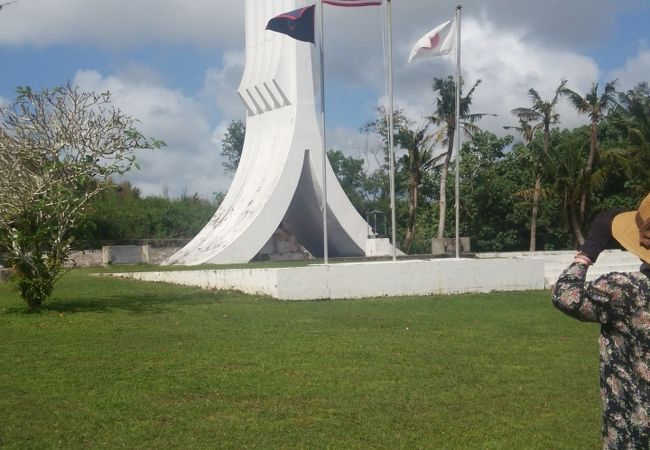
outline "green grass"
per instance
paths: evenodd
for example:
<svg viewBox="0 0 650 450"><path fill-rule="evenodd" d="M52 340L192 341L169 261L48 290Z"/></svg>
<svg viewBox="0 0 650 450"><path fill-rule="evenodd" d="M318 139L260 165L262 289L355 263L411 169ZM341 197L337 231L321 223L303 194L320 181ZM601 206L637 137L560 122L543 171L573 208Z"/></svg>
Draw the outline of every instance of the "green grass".
<svg viewBox="0 0 650 450"><path fill-rule="evenodd" d="M573 321L552 308L549 292L506 293L314 302L285 302L231 292L209 292L196 289L90 276L91 270L74 270L64 277L41 313L29 313L8 284L0 284L0 448L217 448L296 449L600 449L600 403L598 397L597 326Z"/></svg>

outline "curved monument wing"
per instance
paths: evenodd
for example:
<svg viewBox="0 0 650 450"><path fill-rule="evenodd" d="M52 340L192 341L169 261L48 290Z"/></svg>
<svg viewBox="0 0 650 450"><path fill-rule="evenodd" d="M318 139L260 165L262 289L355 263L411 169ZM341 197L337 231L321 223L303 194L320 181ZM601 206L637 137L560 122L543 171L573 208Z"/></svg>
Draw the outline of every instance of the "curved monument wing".
<svg viewBox="0 0 650 450"><path fill-rule="evenodd" d="M283 34L265 30L267 21L276 15L296 9L307 2L300 0L246 0L246 62L238 93L247 109L245 142L239 165L229 191L212 219L186 246L166 260L164 264L240 263L250 261L266 243L283 220L304 246L315 256L322 256L323 242L321 203L322 142L315 102L312 44L295 40ZM352 205L337 181L333 171L327 162L328 226L329 254L333 256L362 256L366 254L368 226Z"/></svg>

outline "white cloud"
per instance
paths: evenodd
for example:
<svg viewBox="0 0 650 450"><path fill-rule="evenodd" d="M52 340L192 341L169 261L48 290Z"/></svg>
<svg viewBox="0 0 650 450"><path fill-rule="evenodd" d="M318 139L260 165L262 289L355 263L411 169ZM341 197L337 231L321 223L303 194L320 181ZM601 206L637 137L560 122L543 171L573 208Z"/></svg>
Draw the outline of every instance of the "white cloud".
<svg viewBox="0 0 650 450"><path fill-rule="evenodd" d="M227 120L244 120L245 114L245 108L236 91L240 81L243 70L244 60L244 54L241 52L226 52L223 57L223 67L209 69L205 76L204 85L201 94L210 104L214 104Z"/></svg>
<svg viewBox="0 0 650 450"><path fill-rule="evenodd" d="M463 75L465 93L478 79L482 81L473 94L472 112L497 114L496 117L486 117L478 124L484 129L503 136L503 126L515 124L517 119L510 112L513 108L530 105L528 94L530 88L536 89L543 99L551 99L562 78L568 80L568 86L577 91L586 91L594 80L598 80L599 73L597 64L592 59L565 49L550 47L527 38L525 30L497 30L496 24L467 18L463 24L461 67ZM411 119L416 120L432 113L434 97L432 82L434 77L442 78L455 74L455 58L449 57L415 60L407 66L398 67L394 93L397 107L404 109ZM579 118L566 102L560 100L558 107L561 119L561 126L568 128L585 123L584 118Z"/></svg>
<svg viewBox="0 0 650 450"><path fill-rule="evenodd" d="M327 140L326 144L328 149L334 149L343 151L348 156L363 160L367 166L373 169L378 166L378 161L384 156L375 154L376 149L381 147L380 141L374 136L369 136L359 133L358 128L354 130L343 127L335 127L328 130L326 138Z"/></svg>
<svg viewBox="0 0 650 450"><path fill-rule="evenodd" d="M125 177L142 189L145 194L161 195L163 187L168 187L171 196L177 196L185 192L191 195L195 192L206 198L210 198L213 192L226 189L230 181L227 177L223 176L219 148L212 140L213 132L204 107L194 99L181 93L158 84L136 79L130 79L117 75L104 76L94 71L80 71L75 76L74 83L85 90L112 92L113 103L125 113L139 120L139 129L144 135L164 140L168 146L164 149L148 152L141 152L137 157L142 170L131 172Z"/></svg>
<svg viewBox="0 0 650 450"><path fill-rule="evenodd" d="M189 2L178 0L30 0L15 3L3 8L0 18L0 42L40 45L81 42L109 47L141 45L154 40L164 42L189 42L203 46L227 48L239 48L244 35L244 0L193 0ZM550 0L543 2L523 2L519 0L493 0L489 2L470 1L464 3L463 17L488 20L502 25L500 29L521 26L528 27L536 38L545 42L591 44L596 40L605 38L615 20L616 13L626 7L638 7L644 0L627 0L624 5L615 0L591 0L587 9L580 1ZM418 1L393 2L394 34L399 41L400 35L409 40L454 14L457 0L439 0L433 9L430 2ZM381 14L376 12L380 8L366 8L350 9L326 7L327 28L336 48L354 42L364 48L374 39L367 26L358 26L362 22L372 29L379 26Z"/></svg>
<svg viewBox="0 0 650 450"><path fill-rule="evenodd" d="M245 2L224 0L194 0L187 2L176 0L56 0L28 0L9 5L2 11L4 20L0 23L0 43L25 44L44 46L56 43L82 43L106 47L138 46L153 41L191 43L204 46L214 46L217 40L222 47L238 46L244 35L243 20Z"/></svg>
<svg viewBox="0 0 650 450"><path fill-rule="evenodd" d="M497 113L496 117L484 117L479 124L482 128L500 135L506 134L504 126L517 124L516 119L510 111L515 108L530 105L528 90L534 87L543 99L550 100L562 79L568 80L567 86L578 92L587 92L593 82L599 79L600 73L597 63L591 58L565 48L550 45L546 42L533 39L525 28L509 29L499 29L498 25L487 20L477 20L468 17L463 23L462 69L466 92L478 78L483 80L473 95L472 112ZM432 89L433 78L454 75L455 61L453 57L422 59L406 65L406 58L398 55L408 55L412 41L406 45L396 46L394 65L394 92L395 108L403 109L409 118L417 122L433 112L434 93ZM367 148L367 143L357 130L362 123L350 123L348 128L328 129L328 148L337 147L350 156L360 157ZM565 100L560 99L557 110L560 114L560 127L569 128L585 124L587 119L576 114ZM383 89L383 69L378 71L375 64L374 84L378 89L379 95L378 104L387 104ZM630 71L641 72L640 56L631 67ZM367 67L359 69L363 80L371 72ZM366 117L363 121L370 120L374 117Z"/></svg>
<svg viewBox="0 0 650 450"><path fill-rule="evenodd" d="M612 72L611 76L607 79L618 79L617 89L626 91L633 88L642 81L650 81L650 51L643 42L636 57L635 57L627 61L625 66Z"/></svg>
<svg viewBox="0 0 650 450"><path fill-rule="evenodd" d="M480 78L482 83L474 95L473 108L474 112L487 112L499 115L482 120L482 126L498 134L502 127L516 122L510 111L517 107L530 105L530 100L527 93L530 88L535 88L543 99L551 99L562 79L568 80L567 85L578 91L586 91L593 81L598 80L599 75L598 66L592 59L562 48L549 46L545 43L527 40L523 31L509 30L498 30L493 23L469 20L464 23L464 34L466 38L463 48L463 72L468 84ZM583 123L569 107L566 102L560 101L558 105L562 127L570 128ZM490 36L490 39L482 39L483 36Z"/></svg>
<svg viewBox="0 0 650 450"><path fill-rule="evenodd" d="M198 93L168 86L158 70L137 64L130 64L108 76L91 70L78 72L74 81L89 89L111 89L117 104L142 122L142 132L167 141L168 149L140 156L142 170L129 175L145 192L158 194L166 184L174 195L184 191L209 197L213 191L226 189L231 179L223 173L220 157L220 140L230 120L244 119L244 109L236 93L243 67L244 55L244 1L220 0L139 0L135 1L119 0L22 0L3 9L0 15L0 44L16 46L82 45L106 49L143 48L152 43L170 43L208 49L221 57L222 65L206 71L203 86ZM572 49L599 46L611 33L620 4L614 0L594 0L590 8L585 8L583 2L556 0L535 4L518 0L494 0L490 2L466 2L463 11L463 74L468 88L479 77L482 81L474 96L473 111L496 113L499 117L483 119L481 127L497 133L503 132L502 127L516 122L510 109L530 104L526 91L533 86L544 98L550 98L562 78L568 79L570 88L583 93L601 76L596 62ZM339 83L350 91L360 87L383 102L384 74L382 47L382 8L326 8L326 63L328 80ZM430 3L419 1L393 2L393 38L395 107L404 109L413 120L431 113L434 94L431 87L433 77L444 77L454 73L453 61L441 58L417 61L406 66L406 57L414 41L434 26L452 16L457 1L441 0L432 8ZM368 147L357 129L373 116L353 118L354 123L328 130L328 147L340 148L356 158ZM646 79L650 69L650 53L642 48L637 56L614 74L621 80L620 87ZM559 108L564 128L584 122L562 101ZM375 102L371 95L363 101ZM82 63L71 72L87 66Z"/></svg>

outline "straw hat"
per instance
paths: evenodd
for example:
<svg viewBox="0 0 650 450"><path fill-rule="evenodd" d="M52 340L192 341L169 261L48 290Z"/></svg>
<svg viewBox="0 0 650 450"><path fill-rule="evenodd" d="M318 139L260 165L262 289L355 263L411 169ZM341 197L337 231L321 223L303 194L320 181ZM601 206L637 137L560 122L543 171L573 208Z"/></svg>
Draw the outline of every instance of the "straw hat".
<svg viewBox="0 0 650 450"><path fill-rule="evenodd" d="M612 223L612 235L625 249L641 258L645 262L650 263L650 193L642 201L637 211L624 212L616 216Z"/></svg>

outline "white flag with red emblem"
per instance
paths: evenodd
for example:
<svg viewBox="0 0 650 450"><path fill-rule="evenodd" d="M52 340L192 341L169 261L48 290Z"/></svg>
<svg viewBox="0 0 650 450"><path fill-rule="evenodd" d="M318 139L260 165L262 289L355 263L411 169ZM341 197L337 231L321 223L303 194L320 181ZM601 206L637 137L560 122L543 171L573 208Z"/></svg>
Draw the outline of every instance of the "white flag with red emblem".
<svg viewBox="0 0 650 450"><path fill-rule="evenodd" d="M451 54L456 49L456 20L452 19L433 29L416 42L411 51L408 62L418 58L439 56Z"/></svg>

